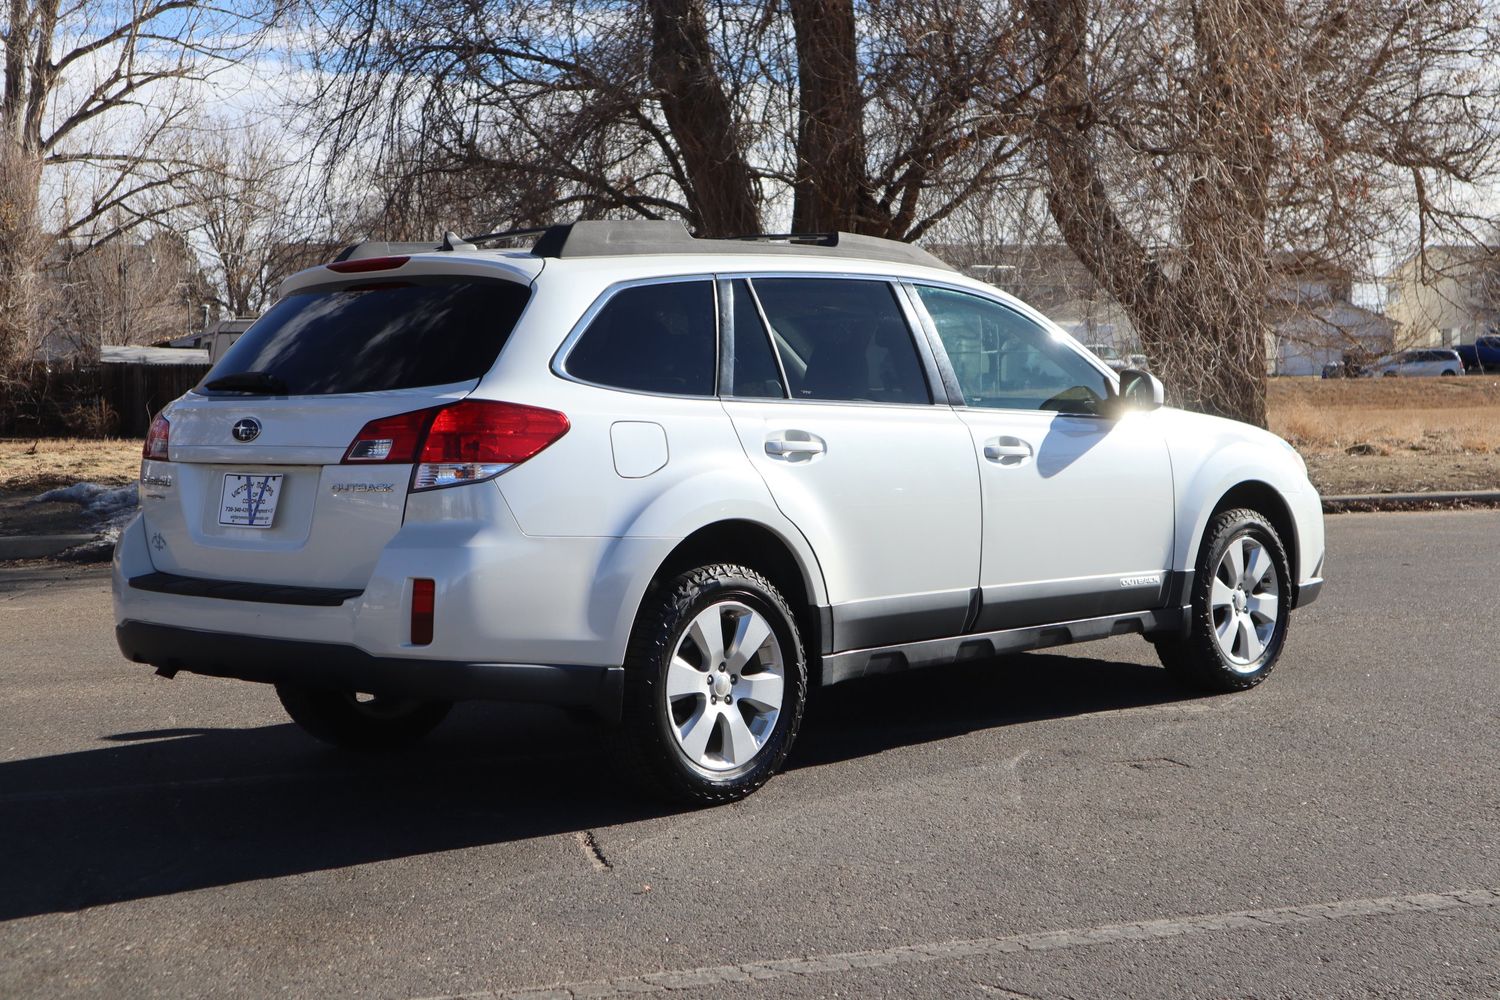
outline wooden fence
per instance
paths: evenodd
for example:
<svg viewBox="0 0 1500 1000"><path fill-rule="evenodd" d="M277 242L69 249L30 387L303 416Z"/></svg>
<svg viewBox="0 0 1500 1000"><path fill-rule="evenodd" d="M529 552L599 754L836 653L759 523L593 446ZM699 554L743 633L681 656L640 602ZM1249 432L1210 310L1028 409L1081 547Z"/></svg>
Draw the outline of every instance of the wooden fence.
<svg viewBox="0 0 1500 1000"><path fill-rule="evenodd" d="M118 421L116 433L123 437L144 437L156 412L199 382L210 368L210 364L151 364L134 362L103 364L85 371L85 376L92 374L97 380L97 393L116 414Z"/></svg>

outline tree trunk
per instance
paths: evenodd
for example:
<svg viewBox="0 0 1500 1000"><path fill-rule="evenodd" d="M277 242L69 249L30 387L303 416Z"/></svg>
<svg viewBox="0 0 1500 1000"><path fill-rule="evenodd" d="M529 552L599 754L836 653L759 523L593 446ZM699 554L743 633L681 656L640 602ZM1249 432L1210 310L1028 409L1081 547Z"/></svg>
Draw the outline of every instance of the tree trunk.
<svg viewBox="0 0 1500 1000"><path fill-rule="evenodd" d="M41 171L40 158L28 152L6 135L0 137L0 277L0 371L6 371L32 354L41 342L40 320L41 266L46 254L46 242L37 218L37 203Z"/></svg>
<svg viewBox="0 0 1500 1000"><path fill-rule="evenodd" d="M1272 146L1275 60L1268 55L1285 15L1278 0L1219 0L1202 4L1194 20L1196 70L1192 99L1196 128L1182 154L1190 158L1193 180L1178 210L1178 246L1166 251L1149 251L1121 220L1098 169L1099 150L1090 132L1097 121L1088 76L1086 0L1032 0L1031 11L1047 53L1047 84L1039 123L1049 208L1067 244L1097 282L1118 300L1135 327L1143 348L1181 403L1191 408L1265 426L1267 255L1264 243Z"/></svg>
<svg viewBox="0 0 1500 1000"><path fill-rule="evenodd" d="M687 195L699 236L729 236L759 232L760 225L752 176L735 125L735 116L715 64L703 10L699 0L650 0L651 40L650 74L671 133L679 145L690 188Z"/></svg>
<svg viewBox="0 0 1500 1000"><path fill-rule="evenodd" d="M870 190L866 158L863 102L856 45L855 17L851 0L790 0L789 5L795 34L798 63L799 126L792 229L797 232L847 231L885 236L889 227L889 214L880 211Z"/></svg>

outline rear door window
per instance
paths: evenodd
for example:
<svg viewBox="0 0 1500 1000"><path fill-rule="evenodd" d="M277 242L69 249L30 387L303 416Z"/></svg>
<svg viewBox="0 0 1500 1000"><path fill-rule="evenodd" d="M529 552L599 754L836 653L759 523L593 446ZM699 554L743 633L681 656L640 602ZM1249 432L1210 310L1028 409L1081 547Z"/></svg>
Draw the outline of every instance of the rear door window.
<svg viewBox="0 0 1500 1000"><path fill-rule="evenodd" d="M780 372L766 329L760 318L758 307L745 279L735 279L727 288L732 299L733 333L732 396L744 398L784 398L785 394Z"/></svg>
<svg viewBox="0 0 1500 1000"><path fill-rule="evenodd" d="M714 291L710 280L692 280L635 285L615 292L589 324L565 360L565 370L573 377L600 385L628 390L679 395L712 396L715 390L717 343Z"/></svg>
<svg viewBox="0 0 1500 1000"><path fill-rule="evenodd" d="M882 281L833 278L756 278L752 283L765 315L786 376L791 399L803 399L928 404L931 397L910 330L890 284Z"/></svg>
<svg viewBox="0 0 1500 1000"><path fill-rule="evenodd" d="M356 393L452 384L480 379L493 365L530 298L530 286L507 280L452 276L318 286L295 292L280 300L236 341L195 390L208 396L244 391L207 388L220 380L247 387L260 381L255 391L280 395L310 395Z"/></svg>

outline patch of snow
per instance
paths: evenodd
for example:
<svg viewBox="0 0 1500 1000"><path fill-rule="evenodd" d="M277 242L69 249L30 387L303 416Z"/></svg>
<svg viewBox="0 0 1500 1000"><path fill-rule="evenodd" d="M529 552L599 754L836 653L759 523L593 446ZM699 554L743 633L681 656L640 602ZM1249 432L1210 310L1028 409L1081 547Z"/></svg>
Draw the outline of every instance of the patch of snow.
<svg viewBox="0 0 1500 1000"><path fill-rule="evenodd" d="M72 554L84 555L80 550L100 550L106 559L125 525L135 513L139 505L138 484L121 487L110 487L90 482L83 482L47 491L33 498L29 503L60 502L78 503L84 514L94 522L89 527L98 534L95 540L64 553L65 557Z"/></svg>

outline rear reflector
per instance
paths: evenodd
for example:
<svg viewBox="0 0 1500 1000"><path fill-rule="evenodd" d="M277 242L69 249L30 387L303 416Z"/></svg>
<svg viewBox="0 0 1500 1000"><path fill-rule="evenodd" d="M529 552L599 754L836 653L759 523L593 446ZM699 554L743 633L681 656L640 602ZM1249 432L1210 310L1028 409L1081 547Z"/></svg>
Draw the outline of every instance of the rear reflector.
<svg viewBox="0 0 1500 1000"><path fill-rule="evenodd" d="M376 271L392 270L401 267L410 260L409 256L383 256L342 261L326 264L327 269L340 273L360 273Z"/></svg>
<svg viewBox="0 0 1500 1000"><path fill-rule="evenodd" d="M165 416L158 414L153 420L149 428L143 449L143 458L148 460L165 461L169 460L169 445L170 427L169 422Z"/></svg>
<svg viewBox="0 0 1500 1000"><path fill-rule="evenodd" d="M435 604L435 583L433 579L416 578L412 582L410 641L411 645L429 645L432 641Z"/></svg>

